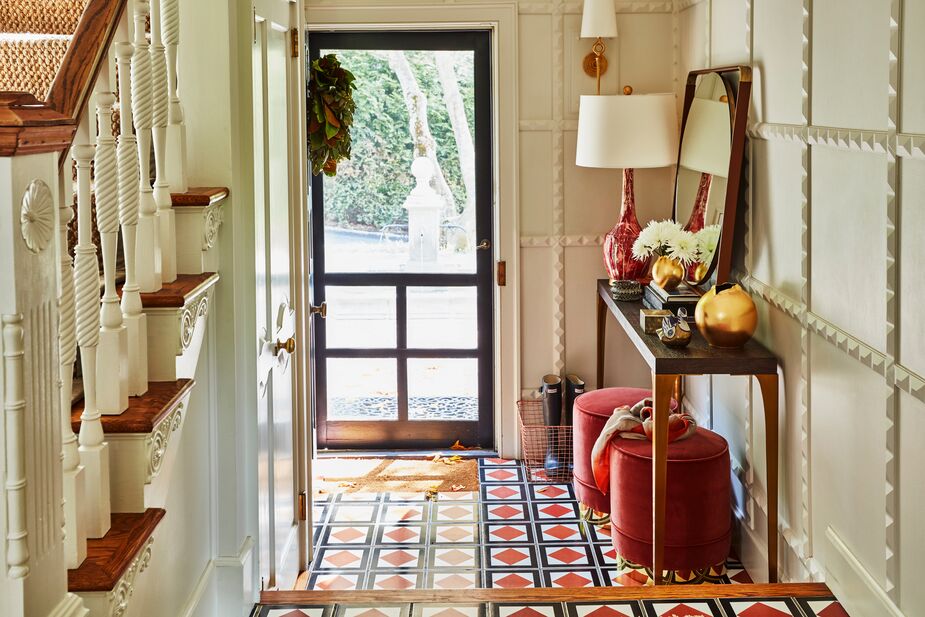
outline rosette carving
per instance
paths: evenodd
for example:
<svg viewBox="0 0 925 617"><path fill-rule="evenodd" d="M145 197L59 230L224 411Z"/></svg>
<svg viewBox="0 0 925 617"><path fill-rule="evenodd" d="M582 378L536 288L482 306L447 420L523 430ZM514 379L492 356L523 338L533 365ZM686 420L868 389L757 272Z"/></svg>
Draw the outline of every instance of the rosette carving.
<svg viewBox="0 0 925 617"><path fill-rule="evenodd" d="M31 182L23 195L20 214L21 234L28 249L34 253L39 253L45 249L51 240L54 228L54 212L53 200L50 188L44 181L37 179Z"/></svg>

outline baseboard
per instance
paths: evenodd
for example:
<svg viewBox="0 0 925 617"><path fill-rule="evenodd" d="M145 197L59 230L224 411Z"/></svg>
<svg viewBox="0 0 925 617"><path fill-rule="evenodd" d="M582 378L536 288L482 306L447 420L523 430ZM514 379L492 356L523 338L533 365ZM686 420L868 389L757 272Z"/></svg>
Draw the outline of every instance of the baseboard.
<svg viewBox="0 0 925 617"><path fill-rule="evenodd" d="M825 564L826 582L847 611L853 617L906 617L894 603L880 585L852 552L833 528L828 526L825 535L828 544L827 559Z"/></svg>
<svg viewBox="0 0 925 617"><path fill-rule="evenodd" d="M248 536L244 540L236 555L220 556L212 560L214 567L213 576L215 580L217 615L222 617L245 616L250 614L254 604L259 600L259 583L255 580L256 574L254 568L254 549L255 543L252 537Z"/></svg>
<svg viewBox="0 0 925 617"><path fill-rule="evenodd" d="M215 568L214 560L210 560L206 565L199 577L196 585L178 615L178 617L194 617L199 609L204 596L213 582L213 576Z"/></svg>
<svg viewBox="0 0 925 617"><path fill-rule="evenodd" d="M89 611L84 605L80 597L72 593L67 593L63 598L47 617L88 617Z"/></svg>

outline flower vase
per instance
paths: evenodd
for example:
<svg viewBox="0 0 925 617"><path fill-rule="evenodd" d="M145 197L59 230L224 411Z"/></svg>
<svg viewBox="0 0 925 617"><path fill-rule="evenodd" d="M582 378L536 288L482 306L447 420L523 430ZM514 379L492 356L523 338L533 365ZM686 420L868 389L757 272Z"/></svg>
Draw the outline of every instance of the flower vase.
<svg viewBox="0 0 925 617"><path fill-rule="evenodd" d="M663 255L658 257L652 265L651 273L652 279L656 284L667 291L671 291L677 288L684 279L685 269L682 263L679 260Z"/></svg>
<svg viewBox="0 0 925 617"><path fill-rule="evenodd" d="M623 169L623 193L620 219L605 237L603 249L604 263L610 278L611 283L622 280L637 280L645 277L648 269L648 260L639 261L633 258L632 246L642 230L637 218L634 194L634 169Z"/></svg>

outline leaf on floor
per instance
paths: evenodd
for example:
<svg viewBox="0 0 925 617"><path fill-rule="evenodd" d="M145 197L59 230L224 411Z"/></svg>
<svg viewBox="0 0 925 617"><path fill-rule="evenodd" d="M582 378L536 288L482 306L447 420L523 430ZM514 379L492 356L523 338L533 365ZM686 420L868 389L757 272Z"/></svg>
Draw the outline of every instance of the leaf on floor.
<svg viewBox="0 0 925 617"><path fill-rule="evenodd" d="M451 486L451 490L454 491L462 491L465 487L465 485L464 485L455 484Z"/></svg>
<svg viewBox="0 0 925 617"><path fill-rule="evenodd" d="M341 482L337 485L340 487L347 488L354 488L358 485L357 484L356 482Z"/></svg>
<svg viewBox="0 0 925 617"><path fill-rule="evenodd" d="M433 501L436 499L438 491L438 487L434 486L427 489L424 494L426 500Z"/></svg>
<svg viewBox="0 0 925 617"><path fill-rule="evenodd" d="M454 443L450 448L452 450L464 450L468 449L468 448L460 443L460 440L457 439Z"/></svg>
<svg viewBox="0 0 925 617"><path fill-rule="evenodd" d="M440 461L447 465L453 465L462 462L462 457L458 455L454 455L443 459Z"/></svg>

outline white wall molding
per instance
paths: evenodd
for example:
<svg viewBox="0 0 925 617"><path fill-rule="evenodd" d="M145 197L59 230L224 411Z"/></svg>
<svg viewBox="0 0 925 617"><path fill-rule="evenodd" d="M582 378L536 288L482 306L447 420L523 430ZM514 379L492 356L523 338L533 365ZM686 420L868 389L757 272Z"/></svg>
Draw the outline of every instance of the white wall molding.
<svg viewBox="0 0 925 617"><path fill-rule="evenodd" d="M826 529L825 538L828 545L827 558L824 568L826 573L826 582L839 599L849 614L860 616L897 617L906 617L893 602L888 594L865 567L840 536L836 530L829 525Z"/></svg>
<svg viewBox="0 0 925 617"><path fill-rule="evenodd" d="M678 11L683 11L705 2L709 2L711 0L675 0L675 6Z"/></svg>
<svg viewBox="0 0 925 617"><path fill-rule="evenodd" d="M210 588L214 583L215 560L209 560L201 573L193 590L187 599L177 617L195 617L199 611L200 607Z"/></svg>
<svg viewBox="0 0 925 617"><path fill-rule="evenodd" d="M524 248L541 248L564 247L586 247L603 246L604 239L603 235L549 235L545 236L522 236L520 246Z"/></svg>

